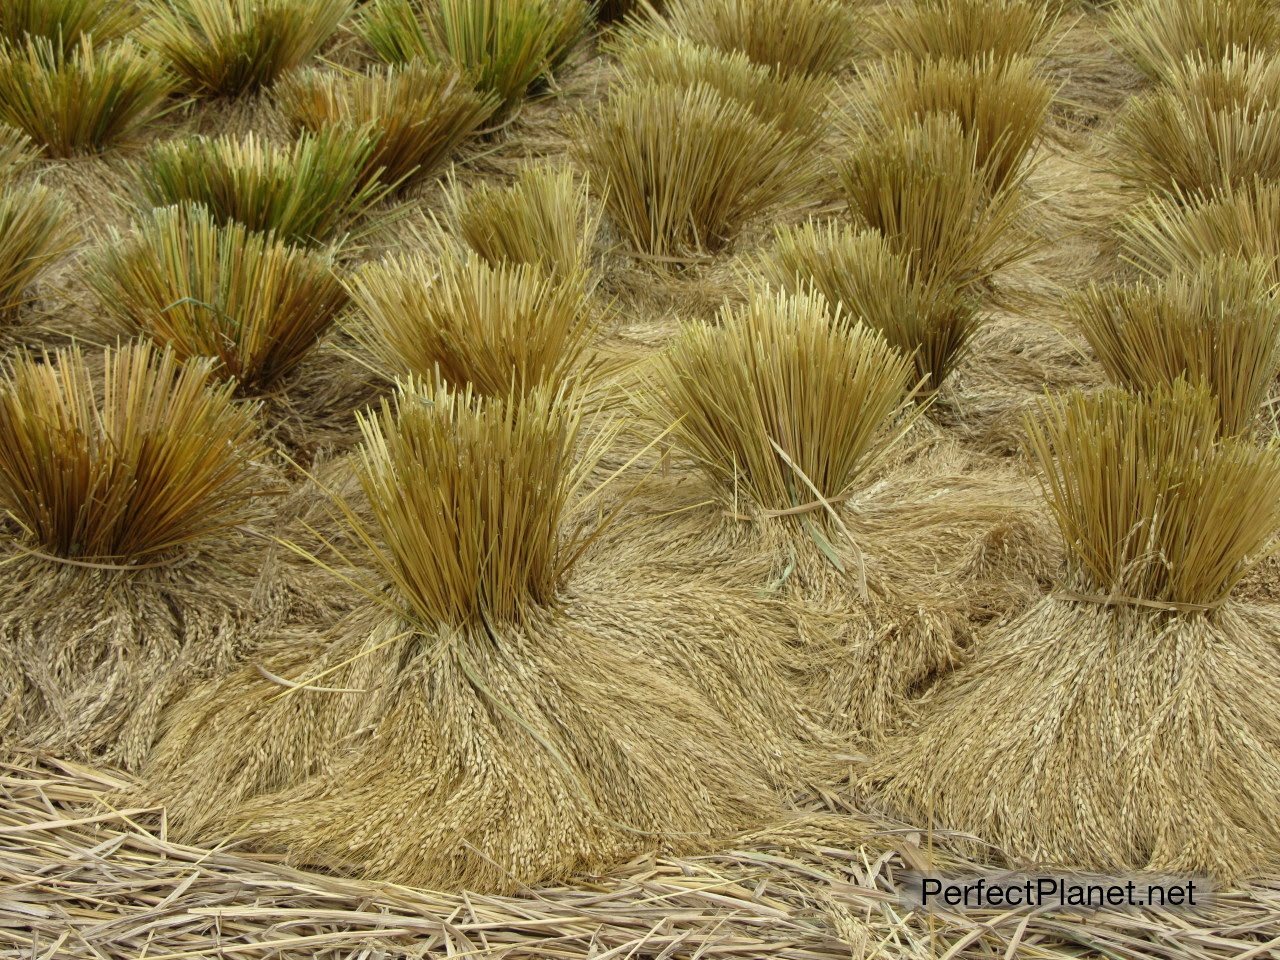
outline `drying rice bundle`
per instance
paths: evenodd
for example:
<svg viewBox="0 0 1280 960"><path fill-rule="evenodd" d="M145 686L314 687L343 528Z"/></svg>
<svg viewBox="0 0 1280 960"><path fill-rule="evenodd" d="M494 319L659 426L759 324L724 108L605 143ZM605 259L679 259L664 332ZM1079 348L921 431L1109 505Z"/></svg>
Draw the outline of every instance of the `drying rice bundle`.
<svg viewBox="0 0 1280 960"><path fill-rule="evenodd" d="M73 207L62 195L40 185L15 185L0 187L0 326L9 327L14 323L20 309L26 302L32 285L57 259L71 250L76 238L72 223Z"/></svg>
<svg viewBox="0 0 1280 960"><path fill-rule="evenodd" d="M143 334L172 348L179 359L210 358L216 376L235 380L239 394L256 394L274 387L303 360L348 302L342 282L334 273L332 256L287 245L235 223L219 226L203 207L177 206L153 210L134 235L124 238L113 234L92 263L89 278L97 291L111 330L129 336Z"/></svg>
<svg viewBox="0 0 1280 960"><path fill-rule="evenodd" d="M625 41L638 43L671 35L727 53L742 52L754 63L784 75L829 76L841 72L858 52L862 30L853 5L842 0L666 0L660 13L650 5L648 11L629 21L622 31Z"/></svg>
<svg viewBox="0 0 1280 960"><path fill-rule="evenodd" d="M581 410L561 392L538 390L516 402L408 384L378 412L360 419L365 439L356 468L374 520L367 527L343 504L379 580L365 607L330 631L323 647L281 643L268 671L316 684L286 691L251 670L229 677L188 701L173 717L152 776L169 798L170 828L185 836L226 828L289 852L292 861L354 870L383 880L447 889L511 889L603 865L660 845L694 849L762 816L771 803L757 756L694 691L656 667L637 642L688 644L715 627L707 614L672 624L656 608L624 621L616 594L575 592L566 580L580 552L599 531L572 521L580 486L603 448L596 442L574 466Z"/></svg>
<svg viewBox="0 0 1280 960"><path fill-rule="evenodd" d="M1125 185L1136 190L1159 192L1175 200L1208 195L1280 178L1280 63L1273 58L1236 56L1212 63L1200 61L1190 64L1164 87L1133 102L1125 112L1112 135L1117 148L1114 169Z"/></svg>
<svg viewBox="0 0 1280 960"><path fill-rule="evenodd" d="M600 215L585 183L576 183L572 169L541 164L525 166L510 186L496 187L483 182L463 191L455 182L447 196L453 228L470 249L490 264L537 264L550 273L571 277L589 263L600 224Z"/></svg>
<svg viewBox="0 0 1280 960"><path fill-rule="evenodd" d="M28 35L45 38L60 46L64 53L70 53L80 42L83 35L90 35L99 44L119 39L127 34L138 22L137 12L130 0L7 0L0 10L0 38L16 44Z"/></svg>
<svg viewBox="0 0 1280 960"><path fill-rule="evenodd" d="M876 44L884 55L904 54L918 61L941 59L969 60L992 59L997 61L1019 57L1033 57L1042 53L1056 24L1053 5L1039 0L917 0L914 4L889 6L880 13L875 24L880 35Z"/></svg>
<svg viewBox="0 0 1280 960"><path fill-rule="evenodd" d="M100 152L127 138L159 113L174 83L161 65L127 40L96 49L86 35L68 51L45 37L29 37L22 43L0 43L0 122L19 128L53 158Z"/></svg>
<svg viewBox="0 0 1280 960"><path fill-rule="evenodd" d="M421 254L409 254L366 266L353 276L349 288L363 318L352 330L376 360L379 369L390 375L410 374L424 378L438 377L459 388L468 385L479 395L503 397L513 393L522 394L544 384L559 385L580 371L598 324L588 301L589 287L582 271L558 277L530 264L491 264L474 257L464 260L450 253L441 260Z"/></svg>
<svg viewBox="0 0 1280 960"><path fill-rule="evenodd" d="M389 188L364 176L376 144L369 131L334 127L315 134L305 134L289 147L280 147L251 134L244 137L195 138L160 143L151 148L138 178L138 188L144 201L153 207L192 203L204 206L217 223L237 222L254 231L273 232L280 241L319 244L328 242L387 193Z"/></svg>
<svg viewBox="0 0 1280 960"><path fill-rule="evenodd" d="M751 217L803 190L808 182L808 140L758 119L748 107L705 86L682 88L667 84L649 84L619 90L597 114L579 114L571 128L576 158L589 174L592 185L605 192L605 210L641 256L660 264L685 262L723 249Z"/></svg>
<svg viewBox="0 0 1280 960"><path fill-rule="evenodd" d="M1280 775L1280 621L1272 608L1255 608L1229 599L1232 588L1263 555L1280 522L1280 448L1220 437L1214 401L1207 389L1180 384L1141 397L1115 390L1045 403L1041 423L1029 423L1030 447L1070 560L1063 586L1023 616L985 637L972 664L941 685L922 705L917 727L893 741L875 762L867 778L888 806L917 822L974 834L1021 860L1111 871L1149 870L1229 879L1280 863L1276 783Z"/></svg>
<svg viewBox="0 0 1280 960"><path fill-rule="evenodd" d="M464 71L478 90L499 100L499 114L506 115L516 108L531 88L554 72L572 53L591 25L591 6L583 0L376 0L367 7L362 24L363 36L386 63L404 63L417 57L452 64Z"/></svg>
<svg viewBox="0 0 1280 960"><path fill-rule="evenodd" d="M333 125L373 130L378 144L365 163L367 177L378 173L382 181L402 188L431 176L439 165L492 114L497 101L477 93L456 69L415 60L400 66L390 66L381 72L341 76L333 72L312 70L294 74L279 85L276 92L283 111L295 129L318 133Z"/></svg>
<svg viewBox="0 0 1280 960"><path fill-rule="evenodd" d="M909 126L891 128L881 137L861 143L839 168L850 210L859 225L880 231L895 251L909 258L916 275L926 280L977 288L989 285L994 274L1026 252L1014 234L1022 208L1020 189L1022 175L997 186L993 173L978 162L978 136L964 131L956 117L933 115Z"/></svg>
<svg viewBox="0 0 1280 960"><path fill-rule="evenodd" d="M956 116L963 131L975 137L978 166L990 173L993 186L998 190L1015 181L1020 170L1038 145L1055 89L1031 59L1024 57L986 58L972 60L932 60L920 63L899 56L869 71L863 92L849 101L852 123L849 131L853 136L879 138L885 130L909 125L932 115Z"/></svg>
<svg viewBox="0 0 1280 960"><path fill-rule="evenodd" d="M1140 392L1170 385L1180 378L1207 384L1214 397L1222 430L1229 436L1244 432L1255 422L1280 369L1280 303L1276 302L1271 263L1225 259L1204 262L1193 274L1175 274L1161 284L1095 285L1072 300L1068 309L1115 384Z"/></svg>
<svg viewBox="0 0 1280 960"><path fill-rule="evenodd" d="M908 258L892 250L881 234L829 221L823 227L811 221L800 227L777 228L773 246L758 260L758 269L769 284L796 294L812 287L849 316L881 332L889 343L914 361L911 383L920 383L926 395L938 390L963 357L982 320L973 299L945 282L923 280L915 275Z"/></svg>
<svg viewBox="0 0 1280 960"><path fill-rule="evenodd" d="M756 64L741 50L725 51L695 43L679 36L664 34L617 44L613 51L619 62L622 81L628 85L667 84L682 87L707 85L726 98L737 100L749 107L761 120L771 122L788 132L818 134L827 110L829 80L825 77L787 74Z"/></svg>
<svg viewBox="0 0 1280 960"><path fill-rule="evenodd" d="M0 180L10 178L34 159L33 144L28 136L12 126L0 124Z"/></svg>
<svg viewBox="0 0 1280 960"><path fill-rule="evenodd" d="M1174 80L1190 61L1216 62L1238 50L1267 55L1280 48L1280 14L1271 0L1134 0L1116 5L1110 15L1110 26L1117 46L1134 65L1151 79L1166 82Z"/></svg>
<svg viewBox="0 0 1280 960"><path fill-rule="evenodd" d="M315 54L351 13L355 0L149 0L146 7L149 18L142 34L147 43L163 55L191 92L200 96L239 96L268 86Z"/></svg>
<svg viewBox="0 0 1280 960"><path fill-rule="evenodd" d="M253 504L265 491L253 408L234 404L230 386L211 386L208 363L180 364L173 354L141 343L106 352L104 373L74 349L49 357L20 356L7 367L0 390L0 493L8 528L6 574L0 593L0 652L22 679L4 712L13 717L10 736L47 750L102 751L132 767L145 755L152 741L158 710L174 692L201 672L229 662L240 642L261 556L232 532L253 516Z"/></svg>

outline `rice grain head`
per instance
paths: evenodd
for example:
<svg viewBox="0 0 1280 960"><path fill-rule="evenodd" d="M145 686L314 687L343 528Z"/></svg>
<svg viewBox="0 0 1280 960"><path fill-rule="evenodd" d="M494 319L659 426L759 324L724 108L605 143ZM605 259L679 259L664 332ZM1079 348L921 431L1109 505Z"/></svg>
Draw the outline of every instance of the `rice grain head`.
<svg viewBox="0 0 1280 960"><path fill-rule="evenodd" d="M1215 63L1238 51L1253 52L1265 58L1280 48L1280 13L1269 0L1136 0L1130 3L1115 4L1109 15L1109 26L1116 45L1129 61L1150 79L1162 82L1173 82L1191 61Z"/></svg>
<svg viewBox="0 0 1280 960"><path fill-rule="evenodd" d="M138 12L129 0L7 0L0 12L0 39L12 43L21 43L27 35L44 38L59 46L64 54L71 54L85 35L92 35L94 43L101 44L124 38L139 22Z"/></svg>
<svg viewBox="0 0 1280 960"><path fill-rule="evenodd" d="M73 248L78 238L73 222L74 207L62 194L40 185L0 185L0 327L11 328L29 297L32 286L46 270Z"/></svg>
<svg viewBox="0 0 1280 960"><path fill-rule="evenodd" d="M946 60L1003 60L1022 57L1036 58L1044 54L1049 40L1057 25L1057 15L1053 4L1032 0L919 0L915 3L885 7L874 22L877 50L885 56L904 55L917 61Z"/></svg>

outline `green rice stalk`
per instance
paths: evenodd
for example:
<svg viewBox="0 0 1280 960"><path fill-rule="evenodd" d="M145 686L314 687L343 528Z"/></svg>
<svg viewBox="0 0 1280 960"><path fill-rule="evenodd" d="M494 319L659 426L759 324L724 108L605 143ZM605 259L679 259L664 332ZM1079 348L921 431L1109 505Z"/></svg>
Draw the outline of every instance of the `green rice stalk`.
<svg viewBox="0 0 1280 960"><path fill-rule="evenodd" d="M85 35L92 35L94 43L101 44L120 39L128 34L139 22L139 15L131 0L6 0L0 11L0 40L20 44L27 35L46 38L60 48L63 54L71 54Z"/></svg>
<svg viewBox="0 0 1280 960"><path fill-rule="evenodd" d="M1044 53L1049 39L1056 26L1057 14L1054 5L1037 0L920 0L913 4L887 6L876 18L876 47L885 56L902 54L919 61L938 59L961 60L1004 60L1019 57L1037 57Z"/></svg>
<svg viewBox="0 0 1280 960"><path fill-rule="evenodd" d="M1116 45L1129 61L1151 79L1166 82L1174 80L1190 61L1217 62L1237 51L1268 55L1280 48L1280 12L1271 0L1134 0L1113 5L1109 25Z"/></svg>
<svg viewBox="0 0 1280 960"><path fill-rule="evenodd" d="M73 225L74 207L63 195L40 185L14 185L0 188L0 326L10 327L17 318L20 308L28 302L29 291L43 273L74 246L77 238Z"/></svg>

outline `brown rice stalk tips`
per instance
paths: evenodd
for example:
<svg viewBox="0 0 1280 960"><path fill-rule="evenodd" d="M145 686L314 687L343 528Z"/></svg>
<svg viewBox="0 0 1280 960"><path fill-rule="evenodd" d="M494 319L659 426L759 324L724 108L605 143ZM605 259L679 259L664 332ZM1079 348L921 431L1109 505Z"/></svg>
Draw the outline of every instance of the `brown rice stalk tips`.
<svg viewBox="0 0 1280 960"><path fill-rule="evenodd" d="M1023 57L1038 57L1045 53L1057 23L1055 5L1037 0L919 0L911 4L886 6L874 20L877 50L885 56L904 55L918 61L945 60L988 60L1001 61Z"/></svg>
<svg viewBox="0 0 1280 960"><path fill-rule="evenodd" d="M45 38L61 47L64 53L69 53L78 46L83 36L92 35L94 43L101 44L120 39L129 33L139 22L138 14L131 0L7 0L0 12L0 38L11 43L21 42L28 35Z"/></svg>
<svg viewBox="0 0 1280 960"><path fill-rule="evenodd" d="M0 492L7 527L6 576L0 591L0 651L21 680L0 712L12 718L5 737L42 750L104 755L111 760L135 767L151 747L161 706L195 677L230 663L244 639L260 553L234 532L256 515L255 501L267 494L253 407L234 404L230 386L211 385L208 363L179 364L175 354L141 343L107 351L100 365L74 349L43 357L21 355L7 366L0 387Z"/></svg>
<svg viewBox="0 0 1280 960"><path fill-rule="evenodd" d="M74 210L71 203L61 194L38 184L15 184L0 187L0 329L11 331L24 305L30 302L32 287L47 270L74 247L78 236L72 224Z"/></svg>
<svg viewBox="0 0 1280 960"><path fill-rule="evenodd" d="M1193 274L1178 273L1161 283L1094 285L1071 300L1068 309L1115 384L1139 392L1169 386L1179 378L1205 383L1214 399L1221 428L1226 436L1241 434L1255 424L1280 369L1280 304L1276 302L1270 263L1226 258L1203 263Z"/></svg>
<svg viewBox="0 0 1280 960"><path fill-rule="evenodd" d="M583 411L560 390L535 391L518 400L485 398L409 382L381 410L360 418L365 440L354 464L373 519L367 524L342 502L377 583L364 586L366 607L332 629L318 649L285 643L265 671L304 685L286 689L249 670L214 685L175 712L153 776L169 797L170 824L185 837L227 828L289 853L290 859L436 889L506 890L606 865L659 846L694 850L762 817L773 803L753 751L689 685L658 668L637 646L667 633L685 643L711 628L708 616L674 625L656 607L640 620L622 620L616 594L575 591L570 578L575 561L601 528L574 521L593 499L581 486L612 431L605 429L574 464Z"/></svg>
<svg viewBox="0 0 1280 960"><path fill-rule="evenodd" d="M561 277L572 277L590 264L601 219L601 211L591 198L587 184L576 179L571 168L559 168L545 163L525 166L510 185L500 188L484 181L464 190L454 180L447 191L448 218L456 235L476 254L492 266L530 264Z"/></svg>
<svg viewBox="0 0 1280 960"><path fill-rule="evenodd" d="M142 334L171 347L181 361L209 357L217 377L234 380L239 395L255 395L272 389L291 373L326 332L349 301L341 281L334 271L333 255L290 246L234 223L220 227L203 207L177 206L153 210L132 236L111 235L91 263L88 279L99 295L107 331L128 336Z"/></svg>
<svg viewBox="0 0 1280 960"><path fill-rule="evenodd" d="M1280 448L1220 437L1215 401L1206 388L1180 383L1139 396L1116 390L1044 402L1039 421L1029 421L1029 449L1070 558L1061 587L1026 614L982 640L973 661L923 701L918 725L889 744L866 776L885 805L914 822L974 834L1020 860L1101 870L1208 874L1226 882L1280 864L1275 784L1280 776L1280 620L1273 609L1232 601L1231 588L1261 559L1280 522Z"/></svg>
<svg viewBox="0 0 1280 960"><path fill-rule="evenodd" d="M1150 79L1162 82L1174 81L1190 61L1216 62L1236 52L1255 53L1265 58L1280 48L1280 12L1270 0L1136 0L1112 6L1110 16L1110 28L1116 45L1129 61Z"/></svg>
<svg viewBox="0 0 1280 960"><path fill-rule="evenodd" d="M353 10L355 0L144 0L147 21L141 32L142 39L164 57L190 93L203 97L234 97L259 91L312 57L328 40Z"/></svg>
<svg viewBox="0 0 1280 960"><path fill-rule="evenodd" d="M459 388L469 385L478 395L497 397L524 393L543 385L558 386L591 368L587 354L599 322L589 301L590 284L583 270L566 276L554 276L535 265L502 263L493 266L476 257L465 259L448 252L441 259L413 253L366 266L354 274L348 286L361 317L352 324L352 334L371 354L379 371L390 376L409 374L422 378L438 378Z"/></svg>
<svg viewBox="0 0 1280 960"><path fill-rule="evenodd" d="M278 146L250 133L244 137L194 138L153 145L137 174L137 188L142 202L153 207L190 203L203 205L217 224L236 222L253 231L271 232L282 242L324 245L337 238L388 193L391 188L365 176L376 142L370 130L332 127L315 134L303 134L292 146Z"/></svg>
<svg viewBox="0 0 1280 960"><path fill-rule="evenodd" d="M1132 102L1111 134L1116 150L1113 169L1127 188L1155 192L1174 200L1203 197L1280 178L1280 64L1272 57L1247 56L1239 52L1219 62L1191 61L1167 85Z"/></svg>
<svg viewBox="0 0 1280 960"><path fill-rule="evenodd" d="M812 288L850 317L879 331L891 345L913 361L909 384L920 384L921 396L929 396L939 390L964 356L983 319L973 298L945 281L927 281L915 275L908 258L894 251L881 234L830 221L822 224L811 221L799 227L779 227L775 232L773 245L757 260L756 269L768 284L795 294Z"/></svg>
<svg viewBox="0 0 1280 960"><path fill-rule="evenodd" d="M174 84L160 63L126 40L96 49L87 35L68 50L43 37L28 37L22 42L0 43L0 122L22 130L52 158L99 153L125 141L161 112Z"/></svg>
<svg viewBox="0 0 1280 960"><path fill-rule="evenodd" d="M306 130L316 134L335 124L350 129L373 128L378 143L366 161L366 179L377 175L383 182L403 189L432 175L449 156L491 116L497 104L495 98L477 93L457 69L415 60L400 66L393 66L368 74L339 74L332 71L307 70L293 74L276 87L277 102L296 132Z"/></svg>
<svg viewBox="0 0 1280 960"><path fill-rule="evenodd" d="M777 203L802 194L812 175L807 138L788 133L756 117L748 106L724 97L708 86L681 88L661 83L619 89L597 114L579 114L571 125L575 158L588 173L592 186L604 192L605 211L642 259L661 268L698 261L727 247L745 223Z"/></svg>

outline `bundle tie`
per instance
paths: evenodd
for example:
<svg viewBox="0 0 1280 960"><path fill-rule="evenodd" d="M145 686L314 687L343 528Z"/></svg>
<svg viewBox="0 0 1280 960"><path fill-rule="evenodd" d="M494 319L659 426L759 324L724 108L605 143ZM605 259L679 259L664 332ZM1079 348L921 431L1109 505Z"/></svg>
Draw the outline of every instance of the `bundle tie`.
<svg viewBox="0 0 1280 960"><path fill-rule="evenodd" d="M1116 594L1107 596L1080 593L1069 590L1057 590L1056 595L1064 599L1095 604L1103 606L1131 606L1172 612L1195 613L1215 611L1223 605L1228 598L1224 597L1210 604L1187 603L1172 601L1155 601L1142 598Z"/></svg>
<svg viewBox="0 0 1280 960"><path fill-rule="evenodd" d="M81 568L106 571L135 571L180 566L178 558L142 564L114 564L77 560L45 553L15 542L13 546L24 553L37 559Z"/></svg>
<svg viewBox="0 0 1280 960"><path fill-rule="evenodd" d="M780 510L761 510L752 515L742 514L729 510L725 510L725 516L741 521L748 522L764 519L774 519L801 515L826 509L829 505L844 503L850 499L852 495L847 494L823 500L816 500L789 508Z"/></svg>

